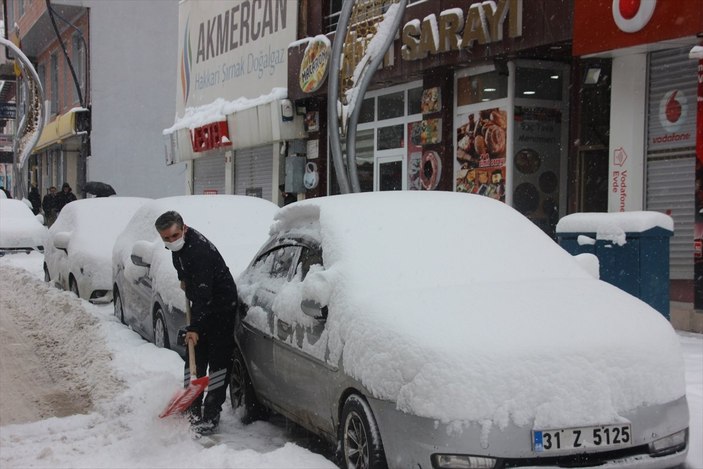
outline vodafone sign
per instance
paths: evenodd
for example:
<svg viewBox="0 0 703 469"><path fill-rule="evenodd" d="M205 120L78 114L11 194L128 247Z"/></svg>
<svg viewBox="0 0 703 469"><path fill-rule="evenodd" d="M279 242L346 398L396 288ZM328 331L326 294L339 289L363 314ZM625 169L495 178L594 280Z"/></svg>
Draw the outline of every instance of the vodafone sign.
<svg viewBox="0 0 703 469"><path fill-rule="evenodd" d="M652 17L656 6L657 0L613 0L612 9L612 15L616 25L621 30L628 33L633 33L639 31L646 26Z"/></svg>
<svg viewBox="0 0 703 469"><path fill-rule="evenodd" d="M574 0L574 22L573 55L580 56L695 35L703 30L703 2L694 0Z"/></svg>

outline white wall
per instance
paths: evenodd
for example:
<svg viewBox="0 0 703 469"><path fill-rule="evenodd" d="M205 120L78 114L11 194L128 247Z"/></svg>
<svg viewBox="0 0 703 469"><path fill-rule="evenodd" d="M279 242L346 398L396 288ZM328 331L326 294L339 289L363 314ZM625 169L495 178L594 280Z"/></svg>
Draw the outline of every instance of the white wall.
<svg viewBox="0 0 703 469"><path fill-rule="evenodd" d="M634 211L643 209L643 193L645 158L644 150L646 117L647 67L647 53L634 53L613 58L612 65L610 131L609 185L608 212Z"/></svg>
<svg viewBox="0 0 703 469"><path fill-rule="evenodd" d="M87 179L109 183L114 187L118 195L156 197L185 194L185 164L165 166L162 130L171 126L174 121L176 104L178 32L178 2L174 0L133 1L129 0L83 0L82 4L90 8L90 31L92 130L91 138L92 154L88 160Z"/></svg>

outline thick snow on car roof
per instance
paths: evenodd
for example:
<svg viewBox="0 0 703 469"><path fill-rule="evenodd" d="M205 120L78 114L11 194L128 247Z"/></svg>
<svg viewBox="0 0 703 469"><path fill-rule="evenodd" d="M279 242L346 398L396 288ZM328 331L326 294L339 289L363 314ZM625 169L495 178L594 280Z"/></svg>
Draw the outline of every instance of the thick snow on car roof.
<svg viewBox="0 0 703 469"><path fill-rule="evenodd" d="M669 323L648 305L616 288L589 276L567 253L522 215L506 205L484 197L452 193L403 192L357 194L313 199L290 205L278 212L272 235L291 229L315 236L321 241L326 271L313 272L291 289L298 288L297 298L310 298L329 305L327 330L332 362L341 357L346 372L360 380L376 397L396 401L398 409L447 422L483 422L487 425L534 424L540 427L596 424L616 420L639 406L668 402L684 395L684 370L677 339ZM306 321L294 301L278 303L289 320ZM282 297L296 298L294 293L283 291Z"/></svg>
<svg viewBox="0 0 703 469"><path fill-rule="evenodd" d="M49 231L37 220L29 207L23 201L12 199L2 198L0 201L0 248L36 247L44 245Z"/></svg>
<svg viewBox="0 0 703 469"><path fill-rule="evenodd" d="M225 260L233 276L237 275L245 269L265 240L275 212L279 208L274 204L260 198L221 194L223 195L196 195L167 197L150 201L138 210L116 242L113 253L113 263L121 259L126 269L134 268L129 259L133 244L140 240L157 243L157 255L152 259L151 274L154 280L154 286L168 304L184 309L184 295L178 284L176 271L172 264L170 251L166 250L154 226L155 220L166 211L174 210L180 213L186 225L192 227L206 236L217 248Z"/></svg>

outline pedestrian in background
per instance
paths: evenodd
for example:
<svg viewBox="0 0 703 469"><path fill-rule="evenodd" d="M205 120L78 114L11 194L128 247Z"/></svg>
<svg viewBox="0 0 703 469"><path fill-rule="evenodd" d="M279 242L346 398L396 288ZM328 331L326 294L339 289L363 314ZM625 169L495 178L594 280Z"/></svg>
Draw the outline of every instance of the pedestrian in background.
<svg viewBox="0 0 703 469"><path fill-rule="evenodd" d="M285 206L289 204L297 201L297 195L294 193L286 192L285 190L285 186L286 185L283 184L279 185L279 189L283 198L283 205Z"/></svg>
<svg viewBox="0 0 703 469"><path fill-rule="evenodd" d="M41 197L39 193L35 184L30 184L30 189L27 198L30 202L32 206L32 210L35 215L40 214L42 204Z"/></svg>
<svg viewBox="0 0 703 469"><path fill-rule="evenodd" d="M57 217L59 198L58 200L57 190L55 186L51 186L48 193L44 197L42 201L42 208L44 212L45 222L48 227L52 226Z"/></svg>
<svg viewBox="0 0 703 469"><path fill-rule="evenodd" d="M191 302L191 322L179 334L179 340L183 338L183 345L193 342L198 379L209 373L209 383L206 397L198 396L187 411L193 430L200 434L212 433L219 425L221 407L225 400L233 361L235 315L238 299L236 285L227 265L216 247L204 236L193 228L185 225L181 215L173 210L161 215L155 222L155 226L167 249L172 250L172 261L186 295L186 300ZM186 354L185 364L186 388L189 383L189 360Z"/></svg>
<svg viewBox="0 0 703 469"><path fill-rule="evenodd" d="M57 214L61 211L65 205L77 199L75 195L72 191L72 189L69 183L65 182L62 186L62 191L57 195L58 199Z"/></svg>

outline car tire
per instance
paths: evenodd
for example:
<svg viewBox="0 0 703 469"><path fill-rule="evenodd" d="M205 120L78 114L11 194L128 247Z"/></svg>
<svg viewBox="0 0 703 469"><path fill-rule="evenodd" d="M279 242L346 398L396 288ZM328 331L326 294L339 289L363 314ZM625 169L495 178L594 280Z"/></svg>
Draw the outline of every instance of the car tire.
<svg viewBox="0 0 703 469"><path fill-rule="evenodd" d="M242 408L241 419L242 423L247 424L257 420L266 420L270 414L269 410L258 401L242 355L239 349L235 347L233 354L232 370L230 376L230 399L232 407L235 410Z"/></svg>
<svg viewBox="0 0 703 469"><path fill-rule="evenodd" d="M80 298L80 296L78 288L77 283L74 277L71 275L69 278L69 287L70 291L74 294L79 298Z"/></svg>
<svg viewBox="0 0 703 469"><path fill-rule="evenodd" d="M48 267L45 263L43 267L44 273L44 281L48 283L51 282L51 279Z"/></svg>
<svg viewBox="0 0 703 469"><path fill-rule="evenodd" d="M352 394L345 401L340 422L338 447L340 451L339 457L340 467L347 468L372 469L386 469L387 465L381 435L369 405L362 397L356 394Z"/></svg>
<svg viewBox="0 0 703 469"><path fill-rule="evenodd" d="M161 348L170 349L170 346L167 329L162 308L158 304L154 313L153 334L153 342L156 346Z"/></svg>
<svg viewBox="0 0 703 469"><path fill-rule="evenodd" d="M124 314L123 305L119 291L116 286L114 289L113 295L114 313L115 317L119 319L122 324L126 324L124 318Z"/></svg>

